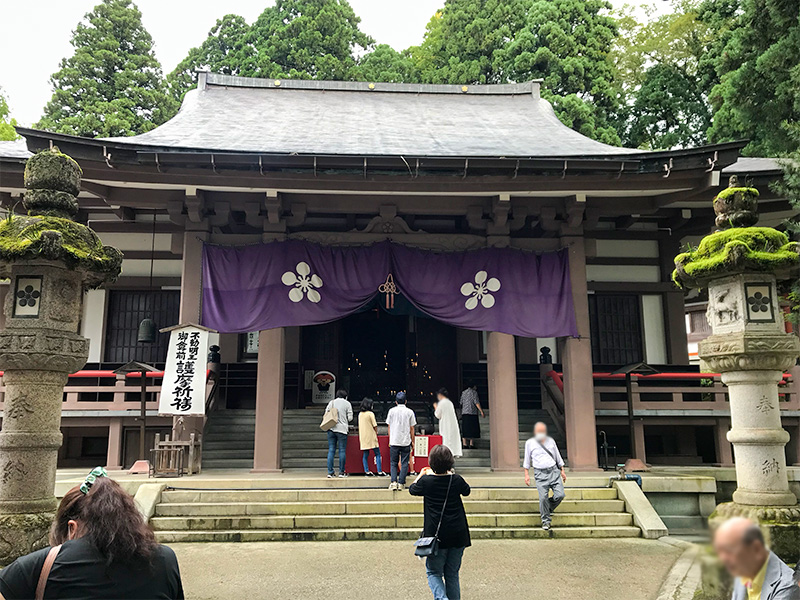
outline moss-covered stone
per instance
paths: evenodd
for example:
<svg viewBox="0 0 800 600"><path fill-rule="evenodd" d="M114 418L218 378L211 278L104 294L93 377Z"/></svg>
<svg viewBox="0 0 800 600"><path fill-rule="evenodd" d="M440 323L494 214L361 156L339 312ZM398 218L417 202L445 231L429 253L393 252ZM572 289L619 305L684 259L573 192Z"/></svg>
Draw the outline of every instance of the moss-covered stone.
<svg viewBox="0 0 800 600"><path fill-rule="evenodd" d="M63 217L64 218L72 218L76 216L79 208L78 204L74 196L67 192L43 189L25 191L24 200L24 205L27 210L29 215Z"/></svg>
<svg viewBox="0 0 800 600"><path fill-rule="evenodd" d="M712 279L745 272L776 273L792 271L800 266L800 256L797 243L790 242L787 235L772 228L754 227L728 229L711 234L703 239L697 248L678 255L675 259L676 268L672 278L679 287L688 288L703 288Z"/></svg>
<svg viewBox="0 0 800 600"><path fill-rule="evenodd" d="M16 558L47 546L48 535L55 513L32 513L0 515L0 566L6 566Z"/></svg>
<svg viewBox="0 0 800 600"><path fill-rule="evenodd" d="M34 155L27 161L24 173L24 184L27 190L38 189L45 189L65 192L77 196L80 191L80 185L82 170L76 161L67 155L60 152L56 146L51 149L42 151Z"/></svg>
<svg viewBox="0 0 800 600"><path fill-rule="evenodd" d="M721 230L733 227L750 227L755 225L758 221L757 205L759 194L757 189L750 187L738 187L738 180L732 178L731 186L721 191L714 199L714 208L717 215L715 223Z"/></svg>
<svg viewBox="0 0 800 600"><path fill-rule="evenodd" d="M65 218L32 216L12 216L0 222L0 262L4 263L41 258L49 260L63 260L69 267L87 271L87 285L93 287L107 281L113 281L120 273L122 261L122 253L115 248L103 245L101 240L90 228Z"/></svg>

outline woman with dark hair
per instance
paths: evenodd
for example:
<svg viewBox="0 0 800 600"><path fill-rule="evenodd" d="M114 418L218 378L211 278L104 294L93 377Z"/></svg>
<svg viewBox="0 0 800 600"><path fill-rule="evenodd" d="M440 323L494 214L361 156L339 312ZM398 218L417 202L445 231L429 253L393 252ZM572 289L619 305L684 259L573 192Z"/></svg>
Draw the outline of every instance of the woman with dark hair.
<svg viewBox="0 0 800 600"><path fill-rule="evenodd" d="M377 471L377 475L382 476L387 476L382 470L382 462L378 439L378 431L377 422L373 410L373 400L366 397L362 400L359 413L358 426L360 447L362 451L362 461L365 475L370 476L375 476L370 469L368 460L370 449L374 453Z"/></svg>
<svg viewBox="0 0 800 600"><path fill-rule="evenodd" d="M453 473L454 457L449 448L443 445L433 447L429 455L429 467L425 467L409 489L411 495L424 497L424 527L422 537L438 537L438 552L426 558L426 566L428 582L435 600L461 600L459 572L465 548L471 545L468 523L461 496L469 496L471 490L469 485L460 475Z"/></svg>
<svg viewBox="0 0 800 600"><path fill-rule="evenodd" d="M462 418L462 432L464 448L475 448L475 440L481 437L480 425L478 414L485 419L485 414L481 406L475 383L470 381L462 392L460 399Z"/></svg>
<svg viewBox="0 0 800 600"><path fill-rule="evenodd" d="M68 491L59 505L50 534L50 548L43 549L18 559L0 572L0 596L8 600L43 598L124 599L151 599L180 600L184 597L177 559L170 548L158 544L153 533L135 504L133 497L107 476L103 467L96 467L82 484Z"/></svg>
<svg viewBox="0 0 800 600"><path fill-rule="evenodd" d="M449 398L448 391L444 388L440 388L437 394L437 400L434 404L435 417L439 420L439 432L442 437L442 444L448 447L455 457L461 457L463 453L462 450L462 443L458 420L453 403Z"/></svg>

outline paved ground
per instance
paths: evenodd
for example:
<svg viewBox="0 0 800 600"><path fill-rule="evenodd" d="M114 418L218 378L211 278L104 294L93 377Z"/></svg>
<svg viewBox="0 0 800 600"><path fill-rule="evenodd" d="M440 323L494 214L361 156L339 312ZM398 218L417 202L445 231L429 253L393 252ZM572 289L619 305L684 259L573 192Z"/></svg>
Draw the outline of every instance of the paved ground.
<svg viewBox="0 0 800 600"><path fill-rule="evenodd" d="M426 600L430 598L423 564L416 559L408 542L300 542L296 543L172 544L179 560L186 596L197 600L282 598L312 600ZM616 600L654 600L667 573L682 551L661 542L635 539L587 540L479 540L466 552L461 574L463 596L466 600L546 598L550 600L609 598Z"/></svg>

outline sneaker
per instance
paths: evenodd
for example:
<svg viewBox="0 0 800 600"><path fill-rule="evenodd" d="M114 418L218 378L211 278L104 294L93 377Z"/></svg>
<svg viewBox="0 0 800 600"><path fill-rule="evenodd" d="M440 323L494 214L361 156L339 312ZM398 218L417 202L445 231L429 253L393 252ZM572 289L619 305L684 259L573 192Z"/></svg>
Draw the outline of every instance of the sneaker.
<svg viewBox="0 0 800 600"><path fill-rule="evenodd" d="M334 474L328 474L327 477L328 479L332 479L335 478Z"/></svg>
<svg viewBox="0 0 800 600"><path fill-rule="evenodd" d="M388 489L391 491L395 491L398 490L398 484L394 482L391 482L389 485Z"/></svg>
<svg viewBox="0 0 800 600"><path fill-rule="evenodd" d="M368 477L372 477L376 475L370 471L368 471L364 474Z"/></svg>
<svg viewBox="0 0 800 600"><path fill-rule="evenodd" d="M386 477L389 475L386 473L381 471L376 474L380 477Z"/></svg>
<svg viewBox="0 0 800 600"><path fill-rule="evenodd" d="M551 528L551 524L549 523L543 523L542 525L542 529L545 531L549 531Z"/></svg>
<svg viewBox="0 0 800 600"><path fill-rule="evenodd" d="M404 490L405 486L406 485L398 483L396 489L397 491L401 491Z"/></svg>
<svg viewBox="0 0 800 600"><path fill-rule="evenodd" d="M343 472L338 475L339 478L347 478L348 476L348 474Z"/></svg>

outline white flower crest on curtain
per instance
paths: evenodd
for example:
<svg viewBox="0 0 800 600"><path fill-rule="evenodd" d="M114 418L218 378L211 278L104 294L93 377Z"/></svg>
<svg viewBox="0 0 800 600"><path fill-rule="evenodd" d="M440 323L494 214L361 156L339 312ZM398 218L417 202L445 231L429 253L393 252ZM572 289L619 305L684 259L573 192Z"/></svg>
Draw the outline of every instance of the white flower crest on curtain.
<svg viewBox="0 0 800 600"><path fill-rule="evenodd" d="M468 310L472 310L477 307L479 302L485 308L491 308L495 303L495 297L489 292L496 292L500 289L501 285L500 281L496 278L488 278L488 273L485 271L478 271L474 278L474 283L470 282L464 283L460 290L463 296L469 296L465 302L465 306Z"/></svg>
<svg viewBox="0 0 800 600"><path fill-rule="evenodd" d="M283 274L281 280L286 286L293 286L289 293L289 297L291 301L296 303L302 301L305 295L312 303L320 303L321 297L316 288L321 288L323 285L322 279L316 274L311 274L311 268L306 262L302 261L296 265L296 273L288 271Z"/></svg>

